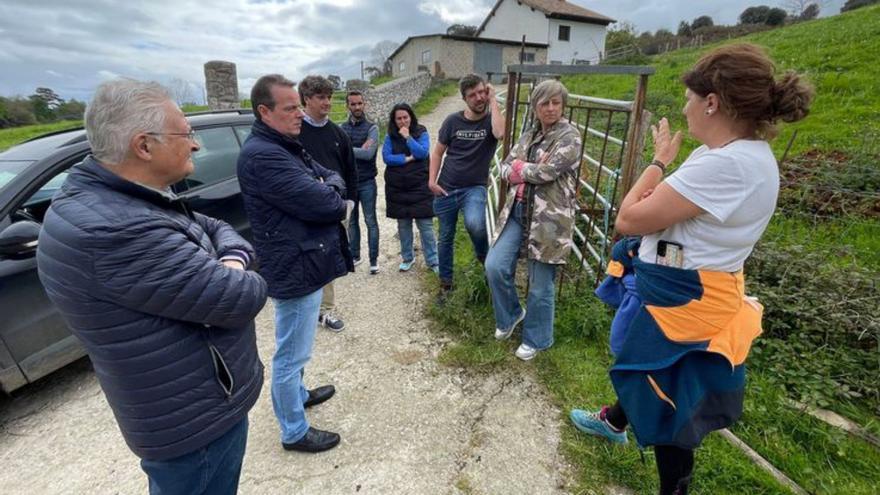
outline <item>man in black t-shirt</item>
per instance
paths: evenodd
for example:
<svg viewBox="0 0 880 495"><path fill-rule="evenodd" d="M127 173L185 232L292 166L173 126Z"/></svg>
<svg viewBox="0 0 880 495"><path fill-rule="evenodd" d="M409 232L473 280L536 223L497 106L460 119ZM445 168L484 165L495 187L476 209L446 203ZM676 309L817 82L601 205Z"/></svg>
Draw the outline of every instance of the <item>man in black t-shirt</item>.
<svg viewBox="0 0 880 495"><path fill-rule="evenodd" d="M465 110L448 115L442 125L430 158L429 187L435 195L433 207L440 227L438 247L441 289L445 292L451 289L453 277L453 245L459 210L463 215L466 228L473 244L476 257L482 263L485 259L488 249L488 238L486 225L487 185L490 164L498 142L504 135L505 123L495 97L494 88L477 75L471 74L461 79L459 89L466 106Z"/></svg>

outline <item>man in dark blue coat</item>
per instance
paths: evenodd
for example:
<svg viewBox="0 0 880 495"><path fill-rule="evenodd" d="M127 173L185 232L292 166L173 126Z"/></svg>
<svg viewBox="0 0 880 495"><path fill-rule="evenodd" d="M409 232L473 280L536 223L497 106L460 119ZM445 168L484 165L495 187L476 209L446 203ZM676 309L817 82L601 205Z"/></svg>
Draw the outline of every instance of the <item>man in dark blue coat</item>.
<svg viewBox="0 0 880 495"><path fill-rule="evenodd" d="M330 385L307 391L302 380L304 368L311 356L323 287L334 279L354 269L342 222L347 211L345 182L339 175L319 165L304 150L297 138L302 127L303 114L299 95L293 88L294 84L279 74L261 76L252 89L251 98L256 120L239 156L238 176L260 263L260 272L267 281L269 293L275 306L276 350L272 363L272 395L274 411L281 427L281 441L284 449L318 453L339 444L340 435L310 427L303 409L329 399L336 390Z"/></svg>
<svg viewBox="0 0 880 495"><path fill-rule="evenodd" d="M226 223L192 212L171 192L170 186L194 171L190 153L200 148L185 117L159 84L119 79L99 86L85 114L85 125L93 155L72 168L45 217L37 254L39 276L48 294L91 357L95 372L127 444L140 459L152 494L236 493L246 442L249 411L258 398L263 380L263 367L257 353L254 318L266 302L267 285L257 273L246 270L254 256L251 246Z"/></svg>

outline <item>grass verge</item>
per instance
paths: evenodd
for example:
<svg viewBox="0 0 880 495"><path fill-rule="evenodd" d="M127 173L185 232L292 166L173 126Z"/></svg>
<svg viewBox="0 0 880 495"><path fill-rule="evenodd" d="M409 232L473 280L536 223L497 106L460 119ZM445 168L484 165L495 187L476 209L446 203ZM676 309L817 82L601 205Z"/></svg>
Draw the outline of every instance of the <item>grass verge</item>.
<svg viewBox="0 0 880 495"><path fill-rule="evenodd" d="M773 385L762 370L752 368L750 372L744 416L732 431L810 493L872 494L880 484L880 452L866 443L786 406L784 390ZM591 281L566 279L556 306L555 345L547 351L540 353L531 365L564 413L575 407L594 409L615 399L606 371L611 364L607 332L610 327L611 313L592 295ZM431 305L428 311L440 331L455 337L457 342L446 349L440 359L445 364L491 372L499 367L517 365L513 351L518 342L518 331L510 341L496 342L492 336L494 325L489 294L481 268L474 258L468 237L461 228L456 237L456 288L443 306ZM563 417L562 441L563 449L576 474L574 493L600 493L610 484L624 486L638 493L652 494L658 491L656 468L649 450L644 462L632 442L625 446L615 446L581 434ZM732 494L781 494L789 492L719 435L711 434L698 451L693 493ZM436 291L436 282L430 276L429 290Z"/></svg>

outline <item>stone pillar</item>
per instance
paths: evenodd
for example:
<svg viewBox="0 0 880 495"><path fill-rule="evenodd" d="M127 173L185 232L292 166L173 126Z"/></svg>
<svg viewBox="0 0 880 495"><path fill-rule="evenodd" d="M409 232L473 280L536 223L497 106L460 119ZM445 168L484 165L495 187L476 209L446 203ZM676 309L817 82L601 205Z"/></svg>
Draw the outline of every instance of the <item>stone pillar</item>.
<svg viewBox="0 0 880 495"><path fill-rule="evenodd" d="M238 87L236 67L234 63L223 61L208 61L204 66L207 95L207 103L211 110L217 110L237 108L241 105L238 93Z"/></svg>

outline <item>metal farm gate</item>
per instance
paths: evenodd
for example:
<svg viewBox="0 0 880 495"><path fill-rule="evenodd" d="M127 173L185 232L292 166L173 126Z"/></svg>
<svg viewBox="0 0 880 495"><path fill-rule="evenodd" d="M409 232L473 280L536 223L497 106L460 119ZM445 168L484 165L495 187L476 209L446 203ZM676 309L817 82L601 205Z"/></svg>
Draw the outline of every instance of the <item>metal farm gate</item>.
<svg viewBox="0 0 880 495"><path fill-rule="evenodd" d="M635 181L642 166L642 153L651 115L644 109L648 77L655 72L652 67L630 66L513 65L508 67L507 89L499 92L499 99L505 107L506 131L501 148L497 152L490 174L487 222L491 234L495 227L495 220L506 199L507 183L500 179L499 165L523 131L533 124L534 116L531 110L531 93L535 84L549 78L558 78L563 75L620 76L632 76L634 80L634 97L632 101L616 100L573 94L569 94L565 117L580 130L583 144L578 173L577 210L575 223L573 256L578 260L575 266L580 268L589 279L596 283L604 272L614 239L613 223L620 203Z"/></svg>

